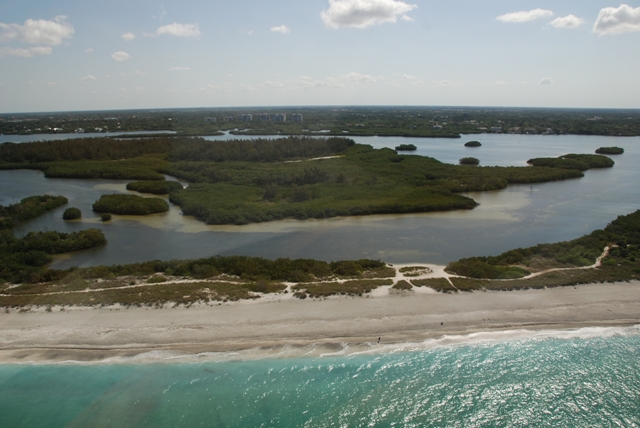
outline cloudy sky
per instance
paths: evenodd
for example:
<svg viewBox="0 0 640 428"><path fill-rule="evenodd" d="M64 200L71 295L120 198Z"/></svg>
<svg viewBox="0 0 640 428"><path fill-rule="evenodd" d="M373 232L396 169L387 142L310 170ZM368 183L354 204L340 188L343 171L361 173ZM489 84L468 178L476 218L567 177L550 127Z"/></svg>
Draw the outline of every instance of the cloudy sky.
<svg viewBox="0 0 640 428"><path fill-rule="evenodd" d="M144 108L302 105L443 105L640 108L640 0L619 3L611 0L452 0L444 1L422 0L115 0L97 2L92 0L3 0L0 4L0 112L15 112Z"/></svg>

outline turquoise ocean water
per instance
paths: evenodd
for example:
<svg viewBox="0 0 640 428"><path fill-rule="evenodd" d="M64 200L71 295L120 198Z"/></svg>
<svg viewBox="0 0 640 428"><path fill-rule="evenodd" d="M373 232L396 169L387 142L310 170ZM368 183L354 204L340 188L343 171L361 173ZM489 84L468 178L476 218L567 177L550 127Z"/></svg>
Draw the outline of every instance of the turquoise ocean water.
<svg viewBox="0 0 640 428"><path fill-rule="evenodd" d="M356 351L347 347L336 353L314 357L256 358L255 352L231 354L210 354L178 357L170 354L152 353L129 359L114 359L100 363L12 364L0 365L0 424L5 427L272 427L418 427L431 426L464 427L524 426L575 427L640 426L640 326L537 332L515 331L442 338L415 344L378 346Z"/></svg>

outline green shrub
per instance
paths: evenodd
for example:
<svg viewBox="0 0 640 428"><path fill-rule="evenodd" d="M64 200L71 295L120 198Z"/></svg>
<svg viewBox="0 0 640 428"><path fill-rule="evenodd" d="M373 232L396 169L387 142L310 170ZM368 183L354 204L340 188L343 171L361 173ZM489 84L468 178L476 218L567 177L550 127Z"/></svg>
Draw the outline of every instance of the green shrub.
<svg viewBox="0 0 640 428"><path fill-rule="evenodd" d="M465 142L465 147L480 147L482 144L478 141L470 141L466 143Z"/></svg>
<svg viewBox="0 0 640 428"><path fill-rule="evenodd" d="M413 151L417 150L417 147L415 145L411 144L401 144L395 147L396 152L397 151Z"/></svg>
<svg viewBox="0 0 640 428"><path fill-rule="evenodd" d="M112 215L108 213L103 213L100 218L101 218L101 221L106 222L106 221L110 221L112 219Z"/></svg>
<svg viewBox="0 0 640 428"><path fill-rule="evenodd" d="M476 158L470 157L460 158L459 163L461 165L479 165L480 161Z"/></svg>
<svg viewBox="0 0 640 428"><path fill-rule="evenodd" d="M81 210L77 208L73 207L70 207L65 210L62 217L65 220L73 220L81 218Z"/></svg>

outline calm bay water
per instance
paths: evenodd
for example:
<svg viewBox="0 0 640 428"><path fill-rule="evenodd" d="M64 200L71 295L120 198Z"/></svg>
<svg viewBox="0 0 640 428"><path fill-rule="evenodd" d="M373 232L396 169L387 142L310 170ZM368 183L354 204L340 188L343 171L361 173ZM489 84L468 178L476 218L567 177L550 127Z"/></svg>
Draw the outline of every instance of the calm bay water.
<svg viewBox="0 0 640 428"><path fill-rule="evenodd" d="M636 426L640 425L640 338L638 327L625 328L592 328L571 332L523 333L524 339L503 339L513 333L497 333L479 340L464 336L457 345L444 345L439 340L359 355L228 361L175 362L171 364L126 362L107 364L0 365L0 415L4 426L55 427L361 427L417 427L436 426L459 427L508 427L519 426L554 427Z"/></svg>
<svg viewBox="0 0 640 428"><path fill-rule="evenodd" d="M95 226L103 230L109 242L106 247L78 253L54 262L54 268L65 268L75 265L118 264L155 259L193 258L235 254L268 257L301 257L325 260L372 258L394 263L424 262L442 264L467 256L496 254L514 248L573 239L600 228L619 215L630 213L640 208L640 138L498 135L466 136L462 139L431 139L380 137L355 137L356 141L378 147L394 147L401 143L412 143L418 147L416 154L432 156L444 162L456 163L459 158L470 155L479 158L483 165L524 165L531 157L556 156L572 152L592 153L600 146L621 146L626 154L614 157L616 164L612 169L586 171L584 178L536 185L515 185L501 191L468 194L481 204L475 210L398 216L375 216L302 221L292 220L243 226L208 226L192 218L182 216L178 207L172 206L169 213L145 217L114 216L113 222L102 224L91 210L91 205L103 193L124 192L127 181L102 180L47 179L38 171L0 171L0 204L9 204L29 195L47 193L64 195L83 212L82 222L65 222L60 218L64 207L24 224L15 231L19 234L40 230L72 231ZM462 145L471 138L481 140L483 147L467 148ZM222 136L209 139L226 139L230 136Z"/></svg>

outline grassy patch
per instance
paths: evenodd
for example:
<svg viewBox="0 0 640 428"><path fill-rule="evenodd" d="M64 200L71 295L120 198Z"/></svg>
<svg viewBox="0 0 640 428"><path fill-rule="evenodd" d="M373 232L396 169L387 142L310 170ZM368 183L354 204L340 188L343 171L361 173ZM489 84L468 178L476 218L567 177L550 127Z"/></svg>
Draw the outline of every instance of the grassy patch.
<svg viewBox="0 0 640 428"><path fill-rule="evenodd" d="M399 290L412 290L413 288L412 284L404 280L399 281L393 285L392 289Z"/></svg>
<svg viewBox="0 0 640 428"><path fill-rule="evenodd" d="M381 286L390 285L394 284L392 280L355 280L342 283L324 283L300 284L292 287L295 296L301 298L308 296L314 298L325 297L333 295L340 295L361 296Z"/></svg>
<svg viewBox="0 0 640 428"><path fill-rule="evenodd" d="M444 278L428 278L426 279L417 279L411 280L412 284L417 287L428 287L433 289L439 292L448 293L453 293L457 291L454 287L452 287L448 280Z"/></svg>

